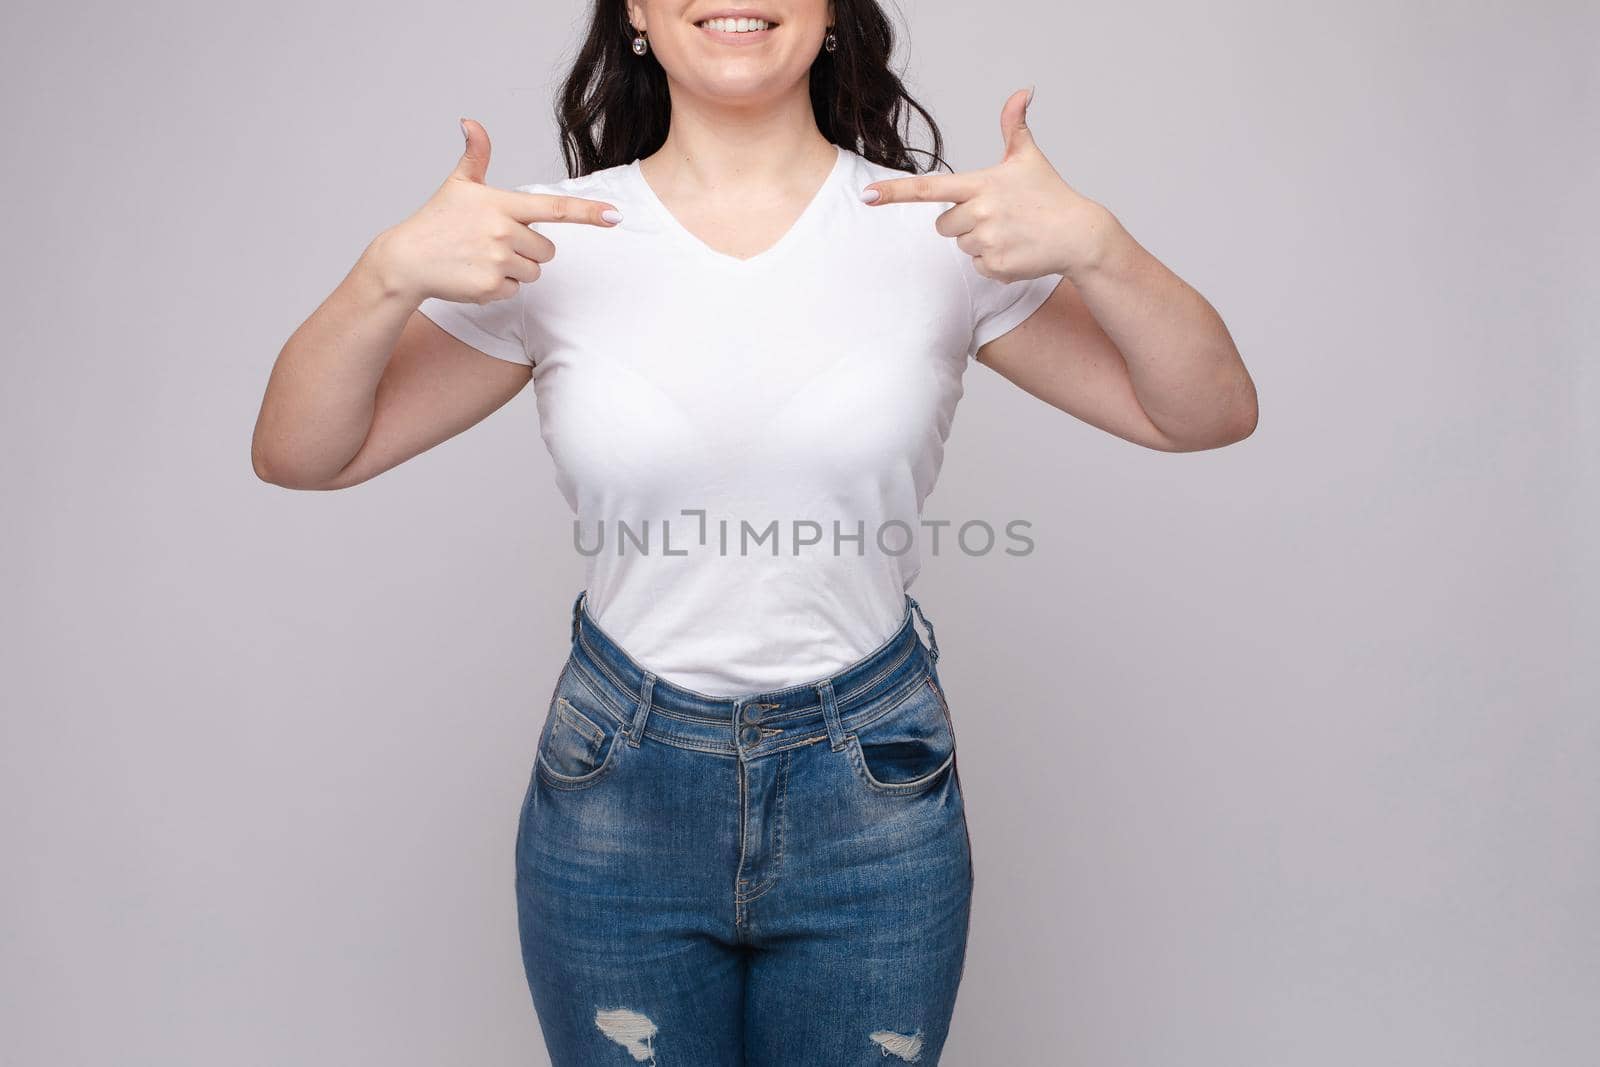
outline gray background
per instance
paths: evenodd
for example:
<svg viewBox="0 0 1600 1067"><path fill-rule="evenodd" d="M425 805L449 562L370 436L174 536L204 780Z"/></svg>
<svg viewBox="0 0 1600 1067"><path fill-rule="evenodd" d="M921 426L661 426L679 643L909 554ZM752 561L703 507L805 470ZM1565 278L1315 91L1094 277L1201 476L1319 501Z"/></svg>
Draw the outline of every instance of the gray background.
<svg viewBox="0 0 1600 1067"><path fill-rule="evenodd" d="M1184 456L1143 450L1066 417L974 366L929 517L1033 520L1034 556L930 559L914 590L935 622L957 722L978 873L969 960L946 1062L956 1065L1591 1064L1600 1036L1600 747L1596 571L1597 12L1582 3L1144 3L972 5L905 4L910 85L944 125L958 169L997 162L1005 95L1036 80L1032 127L1052 163L1220 308L1260 388L1261 427L1242 445ZM0 1059L9 1064L516 1064L545 1062L517 951L511 861L514 820L583 568L539 438L532 389L469 433L349 492L296 494L255 480L246 454L271 360L377 231L415 210L458 159L461 113L483 121L495 142L489 180L504 187L561 174L548 106L578 3L270 5L7 5L4 16L6 353L0 753Z"/></svg>

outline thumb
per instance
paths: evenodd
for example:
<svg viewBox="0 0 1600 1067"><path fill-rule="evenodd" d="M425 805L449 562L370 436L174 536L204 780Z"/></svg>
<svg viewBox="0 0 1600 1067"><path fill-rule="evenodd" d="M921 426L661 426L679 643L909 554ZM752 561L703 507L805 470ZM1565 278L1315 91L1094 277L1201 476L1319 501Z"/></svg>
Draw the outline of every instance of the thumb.
<svg viewBox="0 0 1600 1067"><path fill-rule="evenodd" d="M1005 148L1002 163L1036 146L1026 121L1026 112L1035 91L1030 86L1026 91L1020 90L1009 96L1001 111L1001 129Z"/></svg>
<svg viewBox="0 0 1600 1067"><path fill-rule="evenodd" d="M490 155L490 142L486 130L475 120L462 118L460 122L466 141L464 151L451 176L481 184L485 184Z"/></svg>

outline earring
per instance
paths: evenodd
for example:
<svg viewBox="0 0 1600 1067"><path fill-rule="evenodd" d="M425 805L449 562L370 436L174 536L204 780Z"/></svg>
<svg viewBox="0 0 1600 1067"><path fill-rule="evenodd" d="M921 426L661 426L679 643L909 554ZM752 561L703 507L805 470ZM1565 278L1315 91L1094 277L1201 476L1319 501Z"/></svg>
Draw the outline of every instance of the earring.
<svg viewBox="0 0 1600 1067"><path fill-rule="evenodd" d="M635 55L640 56L644 56L648 50L648 42L644 30L638 30L636 35L632 41L632 50Z"/></svg>
<svg viewBox="0 0 1600 1067"><path fill-rule="evenodd" d="M824 41L824 50L831 53L837 52L838 42L837 37L832 28L830 27Z"/></svg>

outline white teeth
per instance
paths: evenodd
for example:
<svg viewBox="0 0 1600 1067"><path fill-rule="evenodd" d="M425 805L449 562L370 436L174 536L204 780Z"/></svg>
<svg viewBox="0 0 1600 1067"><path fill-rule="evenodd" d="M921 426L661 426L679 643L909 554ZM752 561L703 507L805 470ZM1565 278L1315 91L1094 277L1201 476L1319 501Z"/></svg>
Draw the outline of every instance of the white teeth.
<svg viewBox="0 0 1600 1067"><path fill-rule="evenodd" d="M706 28L724 32L753 32L767 29L772 25L764 20L753 18L713 18L700 24Z"/></svg>

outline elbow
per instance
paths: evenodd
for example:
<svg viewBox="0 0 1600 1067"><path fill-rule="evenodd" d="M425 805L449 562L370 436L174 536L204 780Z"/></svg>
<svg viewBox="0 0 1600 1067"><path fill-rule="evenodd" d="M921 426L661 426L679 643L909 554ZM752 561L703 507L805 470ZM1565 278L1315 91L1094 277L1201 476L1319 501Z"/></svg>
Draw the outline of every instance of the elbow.
<svg viewBox="0 0 1600 1067"><path fill-rule="evenodd" d="M349 473L354 460L347 461L330 473L327 464L317 464L318 457L303 448L295 449L295 434L280 429L264 411L258 418L251 436L250 453L253 472L260 481L286 489L299 490L323 490L343 488L360 480L351 478Z"/></svg>
<svg viewBox="0 0 1600 1067"><path fill-rule="evenodd" d="M281 462L275 461L268 444L271 435L264 425L264 416L257 421L251 437L250 454L253 471L259 480L268 484L289 488L283 479Z"/></svg>
<svg viewBox="0 0 1600 1067"><path fill-rule="evenodd" d="M269 459L254 443L251 449L251 459L254 472L258 479L269 484L281 484L274 475Z"/></svg>
<svg viewBox="0 0 1600 1067"><path fill-rule="evenodd" d="M258 433L252 438L251 449L251 460L253 470L258 479L269 484L282 485L276 474L271 459L263 447Z"/></svg>
<svg viewBox="0 0 1600 1067"><path fill-rule="evenodd" d="M280 462L276 462L258 440L251 443L251 460L254 473L260 481L283 488L296 489L305 487L302 482L296 480L288 469Z"/></svg>
<svg viewBox="0 0 1600 1067"><path fill-rule="evenodd" d="M1179 450L1184 451L1205 451L1226 447L1247 439L1254 433L1257 422L1257 411L1253 402L1246 411L1226 424L1209 438Z"/></svg>
<svg viewBox="0 0 1600 1067"><path fill-rule="evenodd" d="M1226 447L1246 439L1254 433L1258 422L1258 406L1252 389L1244 400L1231 408L1226 415L1219 418L1205 434L1185 438L1167 434L1162 434L1162 443L1152 446L1170 452L1192 452L1207 451Z"/></svg>
<svg viewBox="0 0 1600 1067"><path fill-rule="evenodd" d="M338 476L332 479L306 475L280 463L276 465L266 453L252 446L251 457L253 470L258 479L268 484L291 490L320 491L346 487L355 482L340 482Z"/></svg>
<svg viewBox="0 0 1600 1067"><path fill-rule="evenodd" d="M1253 391L1248 402L1243 408L1226 443L1231 444L1239 442L1252 436L1258 426L1259 410Z"/></svg>
<svg viewBox="0 0 1600 1067"><path fill-rule="evenodd" d="M1222 421L1222 427L1213 443L1207 446L1211 448L1222 447L1237 443L1250 437L1255 431L1260 417L1256 391L1252 380L1246 375L1227 406L1226 416Z"/></svg>
<svg viewBox="0 0 1600 1067"><path fill-rule="evenodd" d="M321 488L303 479L298 479L278 468L274 467L262 457L253 452L252 461L255 474L260 481L281 488L299 490Z"/></svg>
<svg viewBox="0 0 1600 1067"><path fill-rule="evenodd" d="M1242 401L1237 405L1238 413L1235 442L1243 440L1254 434L1259 420L1259 409L1257 393L1253 381L1246 375Z"/></svg>

